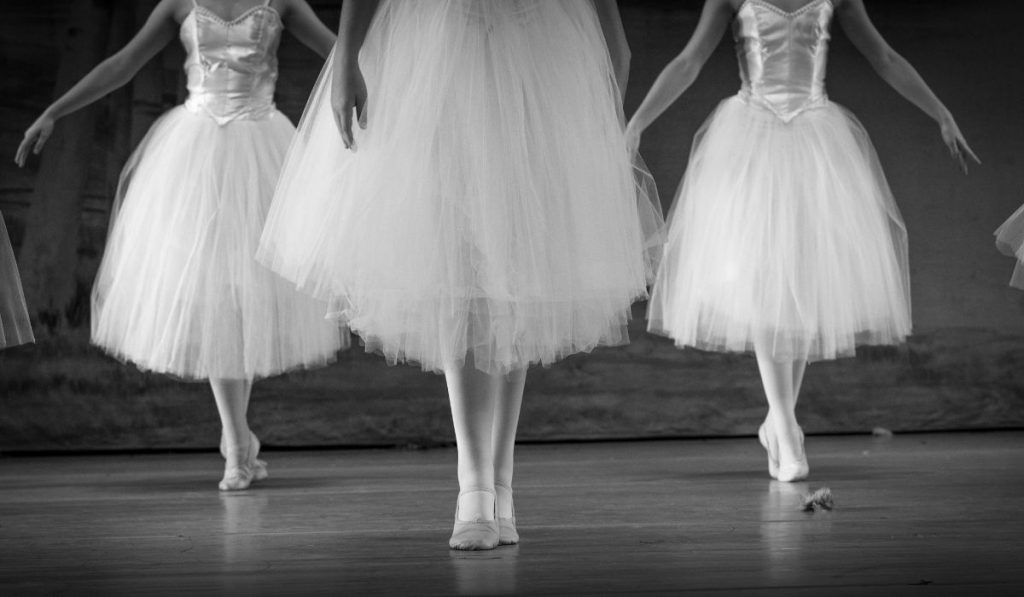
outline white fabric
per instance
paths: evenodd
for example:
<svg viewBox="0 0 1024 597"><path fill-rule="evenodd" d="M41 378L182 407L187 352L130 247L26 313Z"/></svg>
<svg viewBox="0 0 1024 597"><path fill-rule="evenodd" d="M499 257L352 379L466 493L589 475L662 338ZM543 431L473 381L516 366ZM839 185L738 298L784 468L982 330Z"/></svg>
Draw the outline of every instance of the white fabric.
<svg viewBox="0 0 1024 597"><path fill-rule="evenodd" d="M1017 260L1010 281L1010 285L1017 288L1024 289L1024 205L1017 209L995 232L996 244L1000 251L1009 256L1013 257Z"/></svg>
<svg viewBox="0 0 1024 597"><path fill-rule="evenodd" d="M390 362L410 360L434 372L463 361L470 350L476 367L486 372L506 372L535 363L549 364L569 354L627 342L626 327L632 301L645 298L662 221L656 197L644 196L624 143L622 113L600 24L589 0L510 0L499 2L398 0L381 3L359 58L369 87L368 128L357 133L358 152L344 150L330 107L331 58L314 89L287 159L262 241L259 258L312 295L333 301L338 316L362 337L368 349L383 353Z"/></svg>
<svg viewBox="0 0 1024 597"><path fill-rule="evenodd" d="M35 341L34 340L20 278L12 248L2 214L0 214L0 348L10 347Z"/></svg>

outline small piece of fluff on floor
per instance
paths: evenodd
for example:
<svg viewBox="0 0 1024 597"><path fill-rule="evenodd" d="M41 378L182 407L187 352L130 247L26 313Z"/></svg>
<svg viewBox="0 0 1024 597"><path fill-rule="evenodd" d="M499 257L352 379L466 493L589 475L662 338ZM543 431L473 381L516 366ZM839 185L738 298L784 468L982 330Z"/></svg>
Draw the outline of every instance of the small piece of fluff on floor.
<svg viewBox="0 0 1024 597"><path fill-rule="evenodd" d="M831 490L827 487L823 487L809 494L804 496L804 501L802 510L806 512L814 512L820 510L832 510L834 506L834 502Z"/></svg>

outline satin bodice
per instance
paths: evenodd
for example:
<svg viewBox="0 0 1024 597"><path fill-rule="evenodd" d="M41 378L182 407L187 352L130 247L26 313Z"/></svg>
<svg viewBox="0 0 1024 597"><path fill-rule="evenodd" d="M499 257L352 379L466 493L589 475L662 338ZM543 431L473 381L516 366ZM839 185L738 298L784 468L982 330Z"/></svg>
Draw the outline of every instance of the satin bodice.
<svg viewBox="0 0 1024 597"><path fill-rule="evenodd" d="M278 12L265 2L227 22L211 11L197 4L182 23L180 37L186 51L185 69L189 94L185 107L194 112L204 111L221 125L240 118L256 119L265 117L274 111L273 97L278 73L277 50L283 26Z"/></svg>
<svg viewBox="0 0 1024 597"><path fill-rule="evenodd" d="M783 120L788 122L806 110L827 103L825 81L830 24L833 14L833 6L829 0L811 0L795 12L787 12L763 0L745 0L736 14L733 30L740 67L742 86L739 96L747 101L770 110Z"/></svg>

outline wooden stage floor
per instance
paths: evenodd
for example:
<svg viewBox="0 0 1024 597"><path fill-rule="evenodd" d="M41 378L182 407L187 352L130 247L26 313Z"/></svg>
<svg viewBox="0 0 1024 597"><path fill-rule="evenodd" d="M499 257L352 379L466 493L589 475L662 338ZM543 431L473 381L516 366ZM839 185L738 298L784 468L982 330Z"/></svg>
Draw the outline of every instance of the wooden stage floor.
<svg viewBox="0 0 1024 597"><path fill-rule="evenodd" d="M756 439L529 445L518 448L516 492L522 544L484 553L451 552L446 548L456 494L454 449L266 452L272 478L248 492L224 495L215 491L221 465L217 454L0 457L0 595L446 595L469 594L577 595L736 594L815 595L981 595L1024 594L1024 431L925 435L809 437L813 481L787 486L769 481ZM802 492L830 486L836 500L833 512L802 513Z"/></svg>

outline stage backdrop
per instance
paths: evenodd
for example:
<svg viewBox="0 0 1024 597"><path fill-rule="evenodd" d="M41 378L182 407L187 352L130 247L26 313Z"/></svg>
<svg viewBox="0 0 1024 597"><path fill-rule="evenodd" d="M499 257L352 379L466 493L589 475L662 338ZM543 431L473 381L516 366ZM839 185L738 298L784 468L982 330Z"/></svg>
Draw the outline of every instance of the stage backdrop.
<svg viewBox="0 0 1024 597"><path fill-rule="evenodd" d="M866 432L877 426L896 431L1021 427L1024 421L1024 294L1006 287L1013 263L993 249L992 232L1024 199L1024 71L1024 44L1016 42L1022 10L1017 0L975 1L869 0L867 4L880 31L919 71L951 109L984 164L960 175L941 143L936 125L879 80L836 27L829 72L829 95L858 115L874 140L910 233L915 335L905 347L865 349L855 358L810 367L799 410L808 432ZM146 15L146 2L127 0L6 0L0 31L0 161L0 205L9 226L38 316L39 344L0 352L0 451L213 447L218 438L218 422L208 387L143 374L88 347L88 291L104 242L110 198L121 163L158 113L182 100L181 49L169 48L128 87L70 125L56 178L39 177L40 160L20 171L10 162L23 130L74 74L120 46ZM520 437L525 440L732 435L753 433L765 410L753 358L683 351L643 332L643 305L636 306L629 347L599 350L529 374ZM252 424L268 446L381 445L433 445L453 441L443 379L408 366L391 367L355 348L325 370L279 377L256 384L252 405ZM731 39L724 40L690 91L650 130L642 149L657 178L666 210L685 167L692 136L717 102L737 90L738 79ZM633 111L661 67L682 48L697 22L700 1L638 2L621 2L634 57L626 111ZM296 120L322 61L289 38L281 47L280 108ZM336 2L317 1L317 13L334 28L339 11ZM48 216L41 216L40 201L49 201Z"/></svg>

